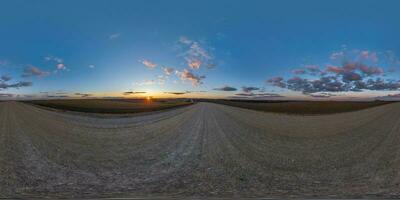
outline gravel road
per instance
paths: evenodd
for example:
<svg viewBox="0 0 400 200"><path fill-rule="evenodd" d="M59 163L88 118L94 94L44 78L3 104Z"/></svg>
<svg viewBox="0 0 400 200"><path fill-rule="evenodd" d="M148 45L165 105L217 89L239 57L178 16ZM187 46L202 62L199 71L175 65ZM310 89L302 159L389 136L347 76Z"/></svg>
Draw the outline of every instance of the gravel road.
<svg viewBox="0 0 400 200"><path fill-rule="evenodd" d="M209 103L200 103L190 106L142 116L104 118L52 111L17 102L2 102L0 106L0 198L11 197L150 197L298 197L363 198L373 197L400 198L400 102L349 113L314 116L299 116L267 113Z"/></svg>

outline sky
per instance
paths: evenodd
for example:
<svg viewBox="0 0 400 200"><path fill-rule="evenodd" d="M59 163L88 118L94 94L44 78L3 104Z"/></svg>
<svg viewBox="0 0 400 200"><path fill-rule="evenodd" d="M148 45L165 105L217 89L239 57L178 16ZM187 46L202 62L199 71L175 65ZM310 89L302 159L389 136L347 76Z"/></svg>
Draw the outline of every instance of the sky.
<svg viewBox="0 0 400 200"><path fill-rule="evenodd" d="M23 0L1 0L0 8L0 99L53 98L109 98L113 97L138 98L149 96L163 98L225 98L248 99L327 99L331 100L352 99L400 99L400 15L398 11L400 1L344 0L327 1L313 0L269 0L236 1L228 0L177 1L151 0L87 0L83 1L73 0Z"/></svg>

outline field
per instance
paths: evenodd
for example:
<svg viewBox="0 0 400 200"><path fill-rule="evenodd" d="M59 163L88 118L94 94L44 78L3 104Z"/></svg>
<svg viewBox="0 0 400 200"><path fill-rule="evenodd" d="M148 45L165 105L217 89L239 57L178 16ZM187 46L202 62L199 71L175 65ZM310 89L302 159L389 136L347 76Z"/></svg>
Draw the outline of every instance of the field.
<svg viewBox="0 0 400 200"><path fill-rule="evenodd" d="M268 112L280 113L302 115L330 114L355 111L373 107L383 105L390 103L390 102L377 101L369 102L353 102L347 101L343 102L337 101L294 101L290 102L272 101L267 102L259 101L253 101L231 100L215 100L211 102L213 102L226 105L256 110Z"/></svg>
<svg viewBox="0 0 400 200"><path fill-rule="evenodd" d="M183 100L177 99L178 100L170 99L172 100L164 99L155 100L137 99L75 99L73 100L44 100L30 101L29 103L46 107L64 110L69 111L74 111L90 113L118 114L138 113L143 112L155 111L169 109L192 104Z"/></svg>
<svg viewBox="0 0 400 200"><path fill-rule="evenodd" d="M0 198L99 198L103 197L138 198L171 197L186 198L225 197L306 198L400 198L400 103L392 103L356 111L326 115L291 115L256 111L207 102L202 102L150 114L127 117L99 117L71 112L63 112L19 102L1 102L0 107Z"/></svg>

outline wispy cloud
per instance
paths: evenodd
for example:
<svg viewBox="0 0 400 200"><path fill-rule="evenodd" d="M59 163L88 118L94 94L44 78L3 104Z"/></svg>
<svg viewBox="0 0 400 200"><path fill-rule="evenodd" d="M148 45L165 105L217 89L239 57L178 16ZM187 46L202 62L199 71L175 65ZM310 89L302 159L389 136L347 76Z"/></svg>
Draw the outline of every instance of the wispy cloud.
<svg viewBox="0 0 400 200"><path fill-rule="evenodd" d="M56 65L58 71L59 70L65 70L66 68L66 66L62 63L60 63Z"/></svg>
<svg viewBox="0 0 400 200"><path fill-rule="evenodd" d="M88 66L89 68L94 69L95 67L96 66L92 64Z"/></svg>
<svg viewBox="0 0 400 200"><path fill-rule="evenodd" d="M139 60L139 62L140 62L148 68L150 69L154 69L157 65L157 64L149 60L145 60L147 59L143 60Z"/></svg>
<svg viewBox="0 0 400 200"><path fill-rule="evenodd" d="M46 71L43 71L37 67L31 65L27 67L26 67L23 72L22 77L30 77L34 76L43 77L50 75L50 73Z"/></svg>
<svg viewBox="0 0 400 200"><path fill-rule="evenodd" d="M180 36L179 42L182 46L183 53L179 55L183 56L186 61L188 65L191 69L199 69L204 64L207 68L211 68L215 67L215 63L213 62L214 58L210 51L205 48L203 44L200 44L200 42L192 40L186 37L182 36L181 38Z"/></svg>
<svg viewBox="0 0 400 200"><path fill-rule="evenodd" d="M140 94L144 94L147 92L139 91L140 92L134 91L127 91L129 92L124 92L123 95L131 95Z"/></svg>
<svg viewBox="0 0 400 200"><path fill-rule="evenodd" d="M205 76L199 76L194 74L188 70L186 69L182 70L184 71L176 71L177 76L181 78L179 79L186 81L184 80L189 80L192 84L193 86L197 86L201 84L202 84L202 80L205 79Z"/></svg>
<svg viewBox="0 0 400 200"><path fill-rule="evenodd" d="M55 72L59 71L60 70L67 70L67 68L65 64L64 65L64 61L63 59L59 57L53 56L49 55L51 56L47 56L44 58L45 60L54 64L56 68Z"/></svg>
<svg viewBox="0 0 400 200"><path fill-rule="evenodd" d="M115 39L119 38L121 35L120 33L114 33L110 35L109 38L110 39L112 40Z"/></svg>
<svg viewBox="0 0 400 200"><path fill-rule="evenodd" d="M137 82L133 83L133 85L138 86L153 85L157 83L155 80L146 80L142 82Z"/></svg>
<svg viewBox="0 0 400 200"><path fill-rule="evenodd" d="M163 70L166 75L170 75L174 72L174 68L170 67L164 67Z"/></svg>

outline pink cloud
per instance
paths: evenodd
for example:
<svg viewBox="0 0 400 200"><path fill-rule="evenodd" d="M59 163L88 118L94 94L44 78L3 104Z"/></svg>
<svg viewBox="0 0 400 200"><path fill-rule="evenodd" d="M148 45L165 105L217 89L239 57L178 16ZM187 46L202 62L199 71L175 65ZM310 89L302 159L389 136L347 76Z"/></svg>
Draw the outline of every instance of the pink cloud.
<svg viewBox="0 0 400 200"><path fill-rule="evenodd" d="M187 80L191 81L191 82L193 86L199 86L197 85L202 84L202 80L206 77L205 76L201 76L195 75L188 70L186 69L185 68L182 72L178 71L176 71L176 73L181 80Z"/></svg>
<svg viewBox="0 0 400 200"><path fill-rule="evenodd" d="M146 67L150 69L153 69L158 65L156 64L151 61L147 60L144 60L140 62L142 63L142 64L146 66Z"/></svg>

